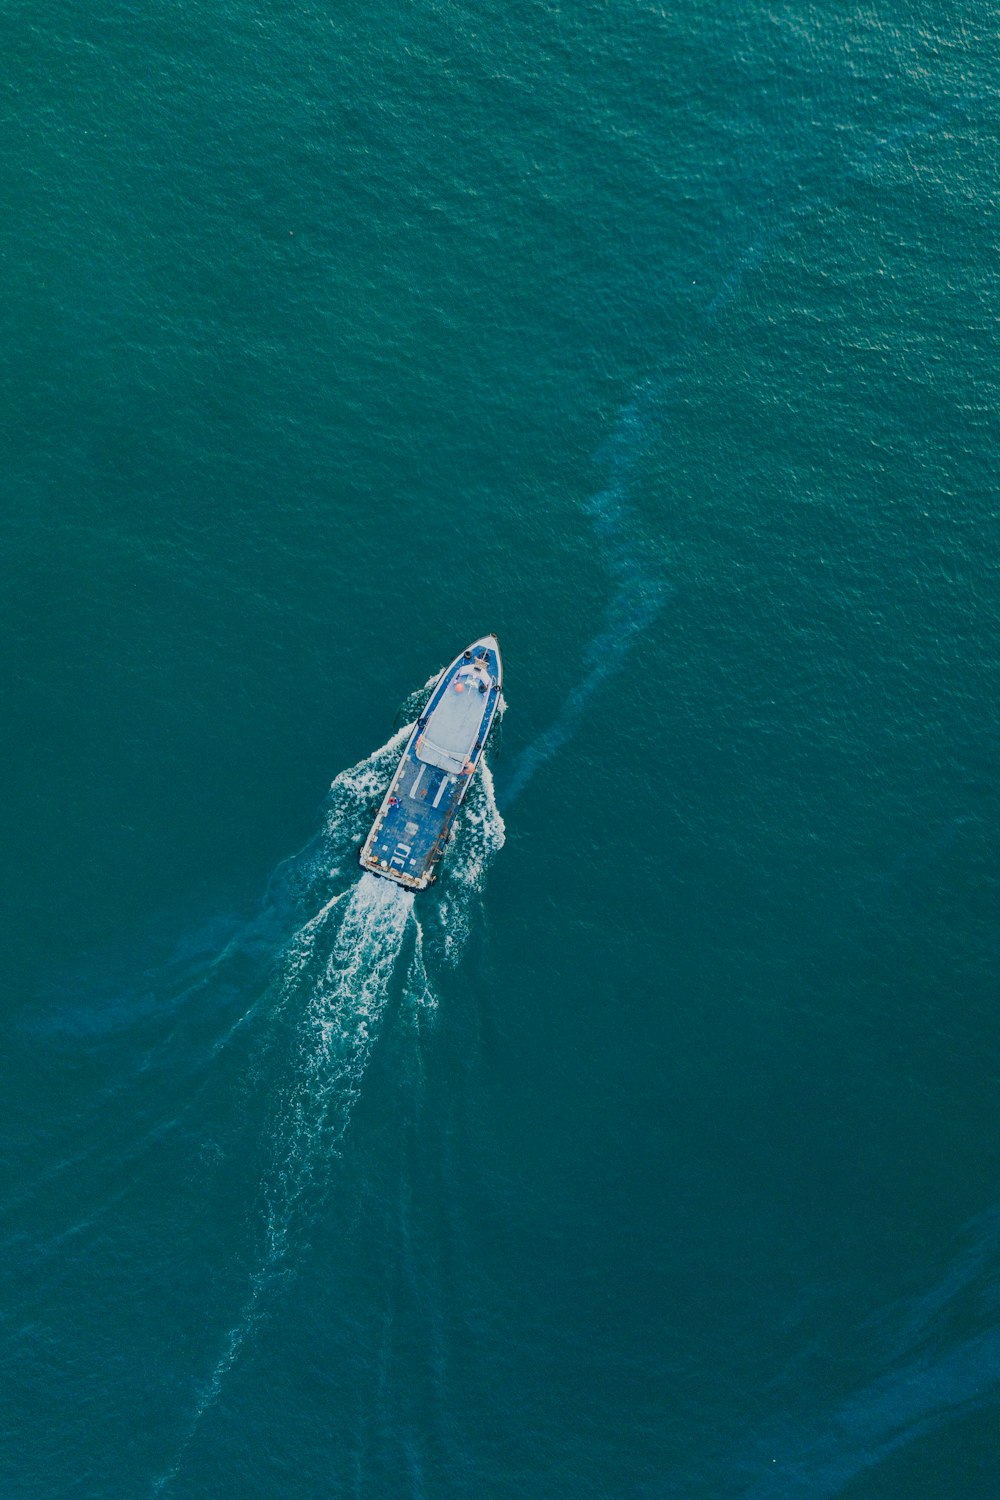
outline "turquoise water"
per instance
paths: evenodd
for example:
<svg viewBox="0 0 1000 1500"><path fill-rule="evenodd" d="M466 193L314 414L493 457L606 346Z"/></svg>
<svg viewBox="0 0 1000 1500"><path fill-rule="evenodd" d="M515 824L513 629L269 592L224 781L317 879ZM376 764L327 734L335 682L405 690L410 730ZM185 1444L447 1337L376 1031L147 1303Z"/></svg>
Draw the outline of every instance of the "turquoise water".
<svg viewBox="0 0 1000 1500"><path fill-rule="evenodd" d="M987 7L580 4L152 7L45 0L4 14L3 566L6 1006L0 1230L5 1277L0 1444L5 1494L21 1497L665 1497L986 1497L998 1493L1000 1194L996 1129L998 576L996 449L997 31ZM440 885L417 901L357 871L356 850L429 676L484 630L500 635L509 706Z"/></svg>

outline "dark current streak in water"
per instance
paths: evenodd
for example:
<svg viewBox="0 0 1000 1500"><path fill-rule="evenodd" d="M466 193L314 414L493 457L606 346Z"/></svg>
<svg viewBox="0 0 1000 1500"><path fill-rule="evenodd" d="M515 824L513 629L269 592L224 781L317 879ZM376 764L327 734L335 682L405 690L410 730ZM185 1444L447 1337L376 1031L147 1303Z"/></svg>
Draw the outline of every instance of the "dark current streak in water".
<svg viewBox="0 0 1000 1500"><path fill-rule="evenodd" d="M511 774L502 788L504 806L514 803L537 770L548 761L576 734L590 699L607 679L621 670L636 642L656 619L671 588L650 556L650 545L641 535L631 500L639 466L654 434L652 423L658 404L659 383L651 380L641 386L619 416L614 429L597 454L597 462L606 466L607 484L584 502L583 509L590 519L601 560L613 590L604 610L604 627L589 643L583 655L582 673L565 698L555 721L520 752Z"/></svg>

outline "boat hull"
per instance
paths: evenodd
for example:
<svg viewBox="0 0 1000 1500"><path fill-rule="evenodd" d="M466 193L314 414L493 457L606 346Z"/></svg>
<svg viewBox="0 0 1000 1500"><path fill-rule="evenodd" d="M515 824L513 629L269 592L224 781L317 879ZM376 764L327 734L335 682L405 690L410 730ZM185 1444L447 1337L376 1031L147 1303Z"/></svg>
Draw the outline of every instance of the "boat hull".
<svg viewBox="0 0 1000 1500"><path fill-rule="evenodd" d="M454 820L476 772L498 709L502 690L502 664L497 640L492 634L473 642L439 676L410 736L359 856L363 868L416 891L431 885L450 838Z"/></svg>

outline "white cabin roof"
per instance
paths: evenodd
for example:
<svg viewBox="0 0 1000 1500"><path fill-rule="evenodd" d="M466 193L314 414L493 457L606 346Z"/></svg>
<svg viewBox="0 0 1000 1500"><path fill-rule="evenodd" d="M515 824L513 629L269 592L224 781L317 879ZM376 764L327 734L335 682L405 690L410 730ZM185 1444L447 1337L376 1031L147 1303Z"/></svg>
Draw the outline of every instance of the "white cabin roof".
<svg viewBox="0 0 1000 1500"><path fill-rule="evenodd" d="M417 759L454 775L463 771L473 752L482 724L488 693L495 683L489 671L480 661L472 661L458 669L428 719L424 730L414 746Z"/></svg>

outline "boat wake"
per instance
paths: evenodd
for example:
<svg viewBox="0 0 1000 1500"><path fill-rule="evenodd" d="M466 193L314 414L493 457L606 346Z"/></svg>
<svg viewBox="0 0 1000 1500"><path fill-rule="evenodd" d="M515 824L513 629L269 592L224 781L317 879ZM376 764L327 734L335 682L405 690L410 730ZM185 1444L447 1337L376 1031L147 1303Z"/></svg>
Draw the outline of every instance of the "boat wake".
<svg viewBox="0 0 1000 1500"><path fill-rule="evenodd" d="M283 978L283 1003L295 1004L300 1016L293 1029L293 1052L290 1081L274 1122L274 1163L267 1189L266 1262L269 1272L282 1267L293 1245L296 1213L311 1192L323 1191L317 1175L323 1173L340 1143L357 1100L371 1048L379 1031L394 981L402 980L402 998L421 1005L432 1001L412 892L365 872L350 891L328 904L320 921L312 921L293 943ZM414 939L404 960L404 947L411 927Z"/></svg>
<svg viewBox="0 0 1000 1500"><path fill-rule="evenodd" d="M371 1053L391 1009L419 1018L438 1008L433 975L440 964L454 965L466 947L487 868L504 841L504 824L496 805L492 775L484 760L458 817L455 844L432 896L423 898L419 916L412 891L357 869L357 847L413 724L408 723L367 759L339 775L330 789L320 834L275 871L269 886L269 904L291 901L312 912L283 946L274 964L272 982L253 1009L265 1015L262 1053L279 1055L278 1078L270 1077L274 1062L261 1064L271 1105L257 1213L260 1230L248 1296L204 1385L182 1443L170 1469L157 1480L153 1493L163 1493L177 1475L185 1453L265 1312L270 1297L295 1274L299 1258L329 1199L331 1170L360 1094Z"/></svg>

